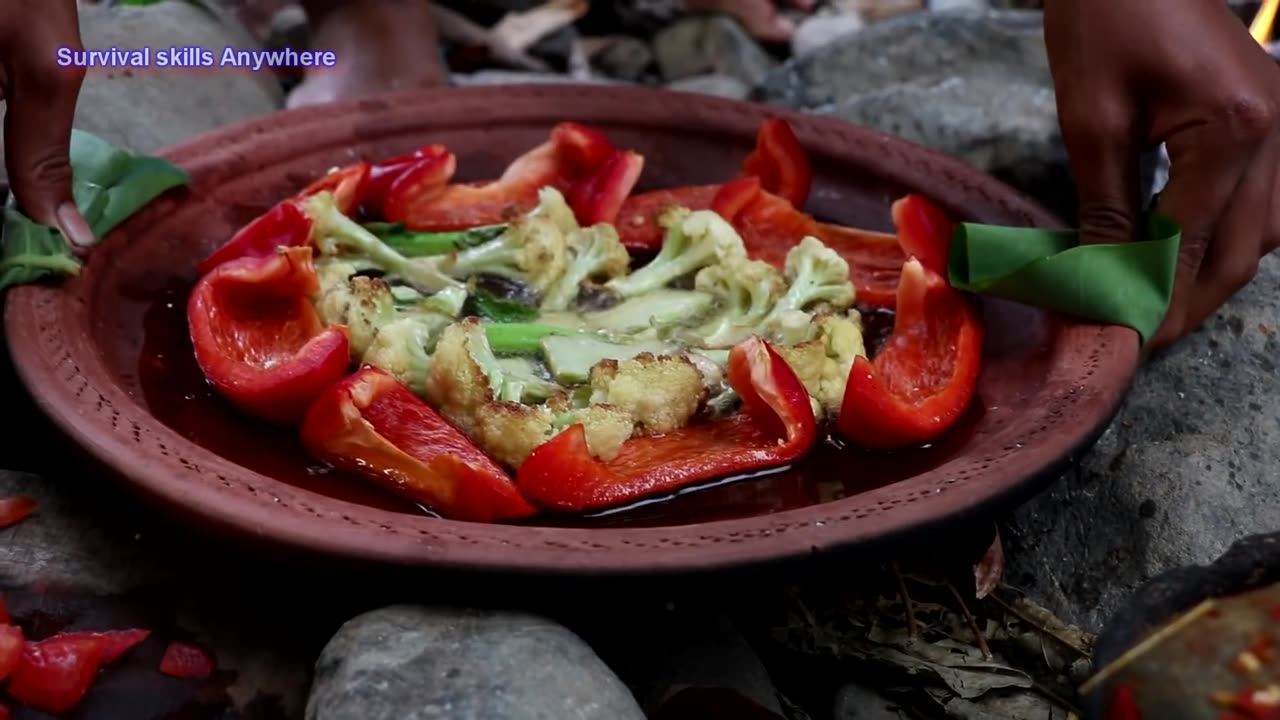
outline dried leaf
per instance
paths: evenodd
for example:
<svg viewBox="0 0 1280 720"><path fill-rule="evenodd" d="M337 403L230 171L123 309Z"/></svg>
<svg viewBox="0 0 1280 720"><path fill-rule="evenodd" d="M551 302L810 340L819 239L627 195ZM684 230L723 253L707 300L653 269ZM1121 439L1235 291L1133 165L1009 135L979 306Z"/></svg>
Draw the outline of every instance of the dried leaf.
<svg viewBox="0 0 1280 720"><path fill-rule="evenodd" d="M928 689L927 694L936 704L936 709L944 713L955 720L1026 720L1031 717L1040 720L1066 720L1069 712L1046 699L1031 693L992 693L977 700L970 700L933 689Z"/></svg>
<svg viewBox="0 0 1280 720"><path fill-rule="evenodd" d="M490 38L495 42L519 52L525 52L540 40L564 27L571 25L587 13L590 3L586 0L551 0L528 11L507 13L490 31Z"/></svg>
<svg viewBox="0 0 1280 720"><path fill-rule="evenodd" d="M889 664L913 675L924 674L941 682L953 692L963 698L970 699L980 697L991 690L1003 688L1029 688L1033 684L1031 678L1022 671L992 662L969 662L952 660L952 664L943 664L886 646L870 649L870 658Z"/></svg>
<svg viewBox="0 0 1280 720"><path fill-rule="evenodd" d="M1001 539L997 528L993 542L982 558L974 567L976 598L980 600L986 597L999 586L1003 577L1005 559Z"/></svg>

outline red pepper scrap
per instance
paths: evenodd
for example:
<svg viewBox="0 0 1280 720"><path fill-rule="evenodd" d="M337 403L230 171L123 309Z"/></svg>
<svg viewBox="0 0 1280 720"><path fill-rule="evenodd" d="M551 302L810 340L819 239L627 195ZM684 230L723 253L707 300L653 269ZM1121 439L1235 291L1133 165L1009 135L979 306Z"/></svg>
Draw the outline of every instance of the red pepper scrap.
<svg viewBox="0 0 1280 720"><path fill-rule="evenodd" d="M0 626L0 681L7 679L15 669L20 661L25 644L23 632L19 626L6 624Z"/></svg>
<svg viewBox="0 0 1280 720"><path fill-rule="evenodd" d="M250 414L275 422L289 424L300 420L311 400L346 375L350 359L347 329L339 325L326 329L307 296L319 288L309 248L288 248L266 258L244 257L218 266L198 282L188 301L188 321L196 359L208 381L224 396Z"/></svg>
<svg viewBox="0 0 1280 720"><path fill-rule="evenodd" d="M354 217L359 210L364 199L371 174L372 165L362 161L331 172L314 182L294 198L300 201L322 192L331 192L338 210L347 216Z"/></svg>
<svg viewBox="0 0 1280 720"><path fill-rule="evenodd" d="M638 153L618 151L605 161L594 175L572 185L566 195L566 200L580 224L587 226L603 223L614 223L643 170L644 160Z"/></svg>
<svg viewBox="0 0 1280 720"><path fill-rule="evenodd" d="M1116 689L1112 696L1106 715L1106 720L1143 720L1132 689L1125 684Z"/></svg>
<svg viewBox="0 0 1280 720"><path fill-rule="evenodd" d="M617 151L599 131L574 123L562 123L553 129L549 139L512 162L498 180L481 183L452 183L440 188L438 175L428 172L429 183L425 190L409 174L399 178L388 192L383 215L387 221L404 223L410 229L424 231L449 231L505 222L514 213L524 213L537 205L539 189L549 186L567 194L580 183L590 181L598 190L583 189L577 192L585 197L593 197L604 192L609 197L626 197L632 189L625 181L629 179L632 186L639 173L630 155L611 164ZM597 201L587 207L607 207L610 203Z"/></svg>
<svg viewBox="0 0 1280 720"><path fill-rule="evenodd" d="M416 206L428 203L445 191L457 168L457 158L443 146L433 145L421 149L412 156L407 164L400 165L395 160L379 175L367 193L365 207L368 212L384 217L400 217L410 214Z"/></svg>
<svg viewBox="0 0 1280 720"><path fill-rule="evenodd" d="M516 485L532 502L552 510L578 512L596 510L679 489L701 481L785 465L807 453L817 438L816 422L805 389L787 363L764 341L754 338L735 347L730 354L728 381L742 398L743 410L728 418L684 428L664 435L634 438L626 442L618 456L606 463L589 454L583 425L573 425L533 451L518 469Z"/></svg>
<svg viewBox="0 0 1280 720"><path fill-rule="evenodd" d="M11 621L11 617L8 611L7 604L2 594L0 596L0 624L9 624Z"/></svg>
<svg viewBox="0 0 1280 720"><path fill-rule="evenodd" d="M802 208L808 199L812 184L812 170L805 151L789 124L783 120L775 118L766 121L758 132L756 147L743 163L742 170L744 175L757 177L765 191L784 198L797 208Z"/></svg>
<svg viewBox="0 0 1280 720"><path fill-rule="evenodd" d="M897 230L899 244L906 255L916 257L927 269L946 277L951 244L956 223L947 213L922 196L910 193L896 201L891 210L894 224Z"/></svg>
<svg viewBox="0 0 1280 720"><path fill-rule="evenodd" d="M107 665L114 662L131 649L145 641L150 635L151 631L140 629L128 629L124 630L115 630L96 633L86 633L99 636L105 639L107 643L102 658L102 664Z"/></svg>
<svg viewBox="0 0 1280 720"><path fill-rule="evenodd" d="M836 428L849 441L866 449L889 450L917 446L933 440L955 423L967 408L974 393L981 363L983 328L976 308L967 296L951 288L941 276L925 268L918 260L910 259L903 267L899 288L894 329L884 348L871 361L859 356L850 372Z"/></svg>
<svg viewBox="0 0 1280 720"><path fill-rule="evenodd" d="M32 514L38 508L38 503L34 498L27 496L13 496L0 499L0 528L6 528L18 523Z"/></svg>
<svg viewBox="0 0 1280 720"><path fill-rule="evenodd" d="M693 210L709 209L723 185L701 185L659 190L633 195L627 198L619 212L616 224L621 241L628 250L634 253L653 253L661 249L663 233L658 220L664 212L673 207L681 207ZM755 182L758 188L758 178Z"/></svg>
<svg viewBox="0 0 1280 720"><path fill-rule="evenodd" d="M524 500L507 474L437 412L384 371L367 366L325 391L308 410L300 431L303 444L313 456L336 467L367 478L426 505L452 519L482 522L511 520L532 515L537 511Z"/></svg>
<svg viewBox="0 0 1280 720"><path fill-rule="evenodd" d="M303 211L296 200L291 199L280 203L242 228L230 239L196 266L197 273L204 275L226 262L245 257L259 258L273 256L280 247L298 247L307 245L311 240L312 222Z"/></svg>
<svg viewBox="0 0 1280 720"><path fill-rule="evenodd" d="M15 699L38 710L56 715L68 712L78 704L87 692L101 664L108 642L106 638L96 634L70 633L51 637L42 641L25 643L18 663L8 680L8 693Z"/></svg>
<svg viewBox="0 0 1280 720"><path fill-rule="evenodd" d="M163 655L158 668L161 673L173 677L183 679L201 679L210 676L215 668L215 663L208 653L198 646L180 641L173 641L167 647Z"/></svg>

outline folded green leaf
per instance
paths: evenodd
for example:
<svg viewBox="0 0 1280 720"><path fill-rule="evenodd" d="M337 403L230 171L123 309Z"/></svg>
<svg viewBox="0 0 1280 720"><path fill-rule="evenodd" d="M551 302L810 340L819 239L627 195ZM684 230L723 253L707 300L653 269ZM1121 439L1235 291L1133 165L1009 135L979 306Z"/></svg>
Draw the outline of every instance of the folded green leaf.
<svg viewBox="0 0 1280 720"><path fill-rule="evenodd" d="M73 198L96 238L100 239L130 216L167 190L190 182L187 174L164 159L130 154L87 132L73 130L69 157L73 175ZM11 195L4 211L2 254L0 258L0 290L57 275L75 275L80 267L80 261L72 255L59 230L36 223L17 209L16 199Z"/></svg>
<svg viewBox="0 0 1280 720"><path fill-rule="evenodd" d="M534 321L540 316L537 309L517 302L501 299L484 290L477 290L469 296L463 308L463 314L477 316L491 320L498 323L525 323Z"/></svg>
<svg viewBox="0 0 1280 720"><path fill-rule="evenodd" d="M1151 214L1148 220L1148 240L1122 244L1079 245L1079 233L1074 231L1005 227L964 223L957 225L949 261L950 284L961 290L1021 302L1089 320L1132 327L1146 343L1157 330L1167 312L1173 291L1181 236L1180 226L1166 216Z"/></svg>

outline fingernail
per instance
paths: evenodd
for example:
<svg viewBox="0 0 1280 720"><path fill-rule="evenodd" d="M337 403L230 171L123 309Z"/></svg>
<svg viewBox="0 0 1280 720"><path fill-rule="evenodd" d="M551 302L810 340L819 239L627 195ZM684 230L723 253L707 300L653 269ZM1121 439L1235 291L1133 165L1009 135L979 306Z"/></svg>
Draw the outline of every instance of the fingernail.
<svg viewBox="0 0 1280 720"><path fill-rule="evenodd" d="M96 240L92 231L73 202L65 202L56 210L56 220L65 238L74 246L80 248L88 248L95 244Z"/></svg>

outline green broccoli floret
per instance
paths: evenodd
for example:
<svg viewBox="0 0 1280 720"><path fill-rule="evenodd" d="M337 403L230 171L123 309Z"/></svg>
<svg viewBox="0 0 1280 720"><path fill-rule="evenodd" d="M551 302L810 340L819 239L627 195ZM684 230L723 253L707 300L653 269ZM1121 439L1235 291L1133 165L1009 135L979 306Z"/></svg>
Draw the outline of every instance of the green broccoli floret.
<svg viewBox="0 0 1280 720"><path fill-rule="evenodd" d="M607 224L600 224L572 232L567 235L568 262L567 267L553 283L545 289L540 307L545 311L558 311L567 309L576 301L583 283L590 280L611 279L624 275L630 267L630 257L615 228Z"/></svg>
<svg viewBox="0 0 1280 720"><path fill-rule="evenodd" d="M304 202L304 211L313 222L312 239L322 254L333 256L352 256L372 262L380 269L425 293L433 293L451 287L464 287L461 283L440 272L430 259L412 260L395 251L358 223L348 217L337 208L331 193L321 191Z"/></svg>
<svg viewBox="0 0 1280 720"><path fill-rule="evenodd" d="M604 287L621 297L630 297L653 291L712 264L746 256L746 251L741 238L733 227L716 213L708 210L691 212L683 208L671 208L658 219L665 231L663 246L654 259L630 274L610 280Z"/></svg>
<svg viewBox="0 0 1280 720"><path fill-rule="evenodd" d="M709 266L700 271L695 278L695 288L714 297L719 301L720 311L714 319L687 334L690 344L705 348L729 348L758 333L761 324L774 308L786 287L783 277L774 267L766 262L737 258L718 264Z"/></svg>

